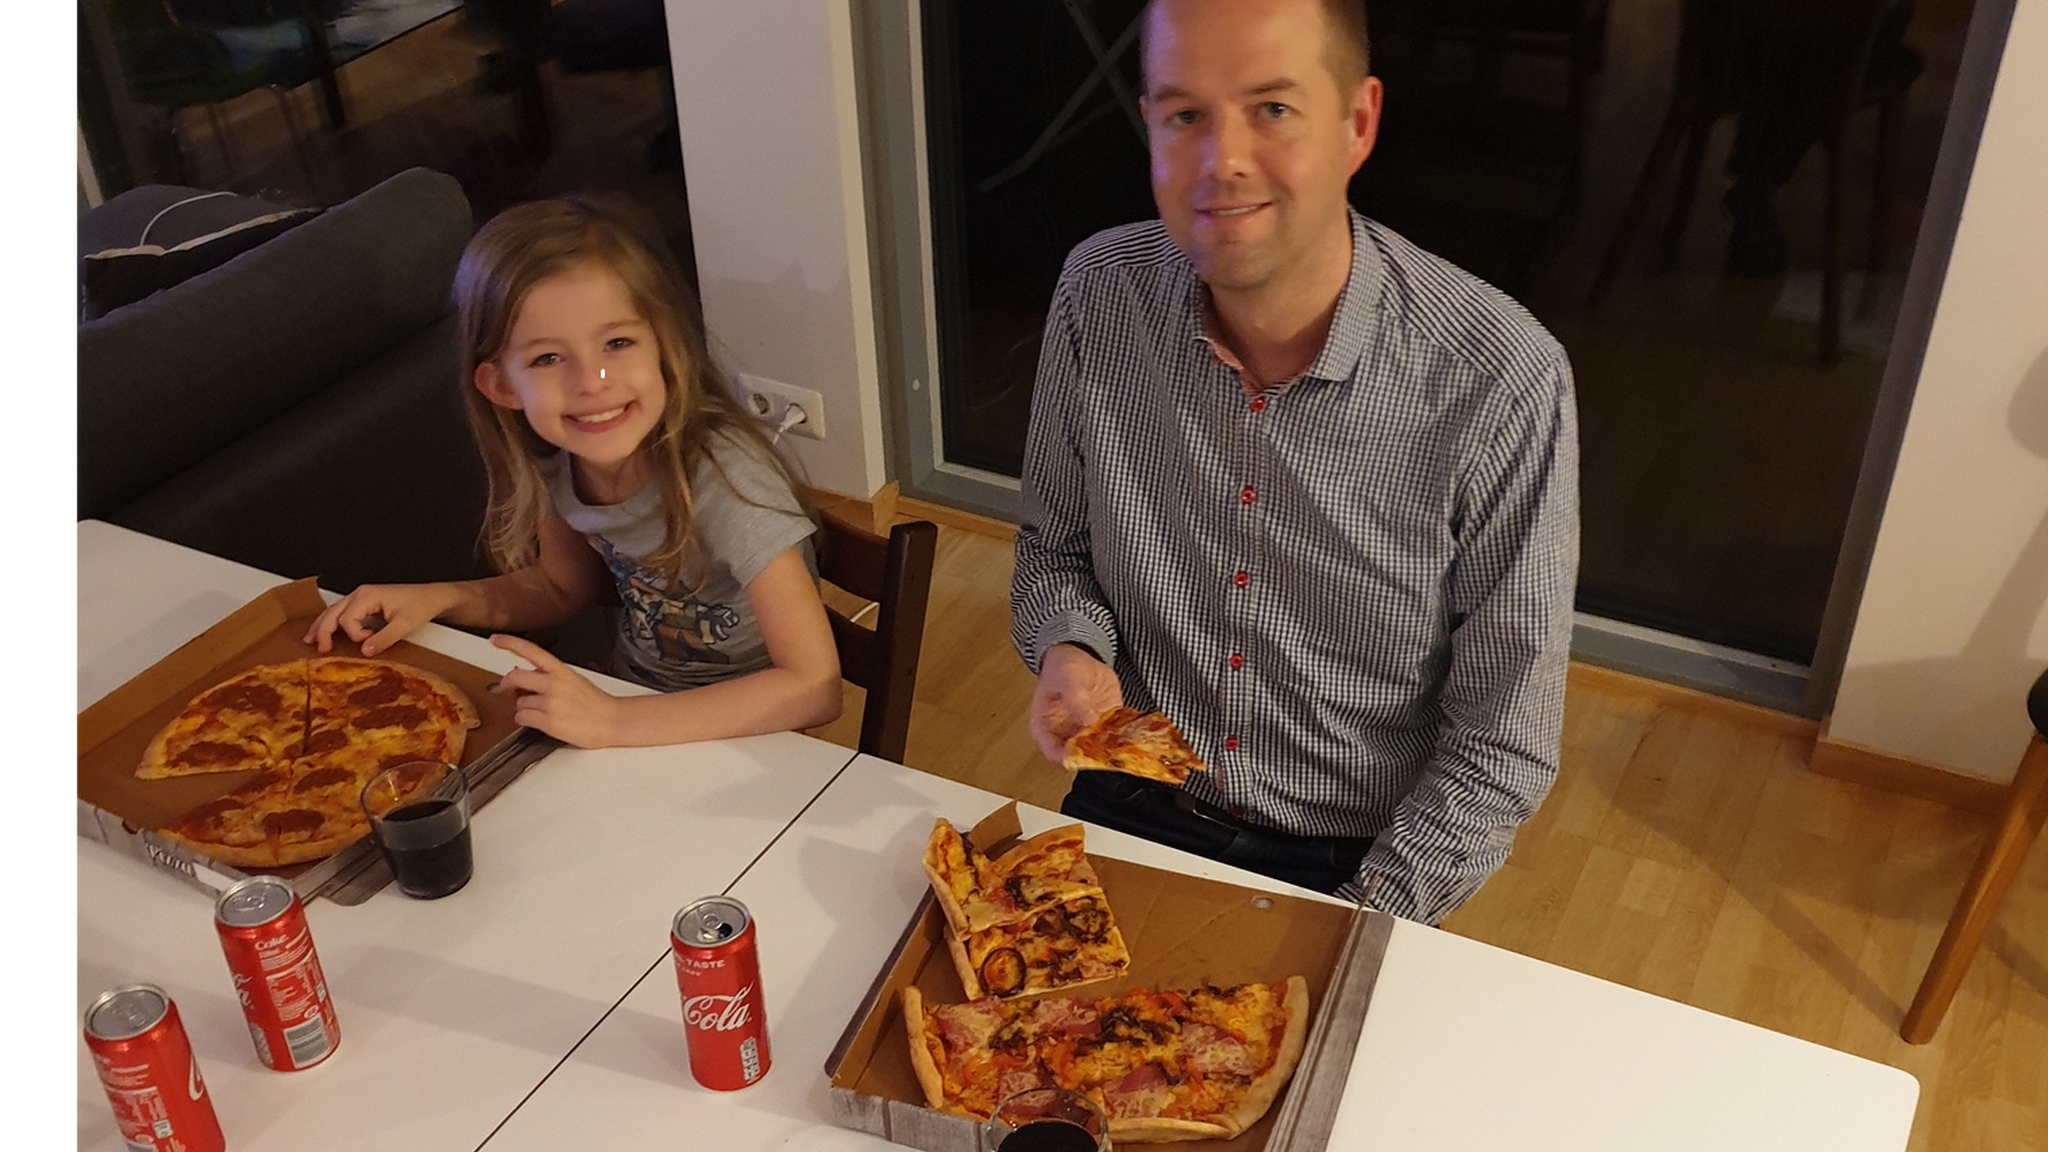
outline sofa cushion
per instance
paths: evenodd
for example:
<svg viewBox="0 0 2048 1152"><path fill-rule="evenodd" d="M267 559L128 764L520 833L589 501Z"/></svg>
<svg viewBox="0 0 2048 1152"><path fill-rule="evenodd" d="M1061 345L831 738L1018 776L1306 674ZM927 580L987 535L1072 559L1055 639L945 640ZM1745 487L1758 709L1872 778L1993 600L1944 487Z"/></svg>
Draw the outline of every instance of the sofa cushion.
<svg viewBox="0 0 2048 1152"><path fill-rule="evenodd" d="M468 204L457 181L445 175L413 168L219 266L78 328L79 517L100 517L150 492L447 315L454 270L472 228Z"/></svg>
<svg viewBox="0 0 2048 1152"><path fill-rule="evenodd" d="M81 320L91 320L208 271L318 215L319 209L279 209L264 202L229 196L180 201L142 225L134 242L87 253L80 260ZM197 215L183 210L196 205L220 205L218 210L207 214L216 222L224 215L254 212L210 230L187 236ZM177 227L164 227L165 219L176 220Z"/></svg>
<svg viewBox="0 0 2048 1152"><path fill-rule="evenodd" d="M89 307L86 279L86 259L93 254L152 244L168 248L269 215L292 210L290 206L255 197L175 185L150 184L130 189L81 214L77 224L77 273L81 320L95 318L111 310L112 305ZM243 250L239 248L222 256L221 263Z"/></svg>

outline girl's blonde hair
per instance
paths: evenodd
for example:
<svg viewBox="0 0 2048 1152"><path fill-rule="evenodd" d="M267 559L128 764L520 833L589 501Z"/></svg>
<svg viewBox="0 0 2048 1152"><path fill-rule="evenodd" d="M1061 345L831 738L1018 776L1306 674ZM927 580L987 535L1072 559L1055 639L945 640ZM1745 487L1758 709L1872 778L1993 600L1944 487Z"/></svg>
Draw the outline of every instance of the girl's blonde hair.
<svg viewBox="0 0 2048 1152"><path fill-rule="evenodd" d="M493 404L472 384L477 367L500 356L528 293L541 281L591 261L615 273L656 336L666 389L661 417L640 448L650 482L657 490L668 521L661 546L641 562L692 586L702 578L690 477L697 462L708 458L728 488L731 484L710 448L721 437L774 464L805 514L814 516L802 477L769 441L758 421L737 406L727 380L708 354L690 287L662 236L630 201L594 197L538 201L511 207L481 227L463 253L455 279L465 409L488 476L490 494L482 540L495 566L509 573L537 560L539 533L552 508L538 461L558 451L532 431L522 412Z"/></svg>

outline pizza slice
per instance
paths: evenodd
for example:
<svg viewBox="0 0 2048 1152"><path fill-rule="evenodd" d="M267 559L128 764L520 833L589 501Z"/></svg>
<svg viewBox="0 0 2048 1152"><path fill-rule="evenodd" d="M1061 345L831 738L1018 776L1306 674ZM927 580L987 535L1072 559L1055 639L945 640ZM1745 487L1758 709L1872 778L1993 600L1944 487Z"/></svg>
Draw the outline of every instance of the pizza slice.
<svg viewBox="0 0 2048 1152"><path fill-rule="evenodd" d="M956 933L977 932L1028 918L1071 899L1102 894L1101 884L1085 853L1083 826L1077 823L1053 829L1025 840L992 861L969 845L949 821L936 820L922 863L950 927Z"/></svg>
<svg viewBox="0 0 2048 1152"><path fill-rule="evenodd" d="M298 743L305 730L308 701L308 661L298 660L254 667L230 677L195 698L152 739L136 771L137 778L158 779L199 774L254 770L288 762L298 754Z"/></svg>
<svg viewBox="0 0 2048 1152"><path fill-rule="evenodd" d="M1130 954L1100 892L1049 907L1026 919L963 934L948 932L945 939L968 998L1006 998L1060 991L1121 976L1130 966Z"/></svg>
<svg viewBox="0 0 2048 1152"><path fill-rule="evenodd" d="M360 789L352 773L339 768L319 767L304 771L271 768L224 796L198 806L160 827L157 832L218 862L243 868L273 868L323 858L356 841L368 828L355 797Z"/></svg>
<svg viewBox="0 0 2048 1152"><path fill-rule="evenodd" d="M1121 706L1107 712L1068 740L1062 766L1071 771L1093 770L1122 772L1177 786L1183 784L1191 772L1208 770L1170 720L1160 713L1143 713Z"/></svg>
<svg viewBox="0 0 2048 1152"><path fill-rule="evenodd" d="M930 1108L984 1120L1007 1095L1032 1087L1058 1086L1098 1101L1109 1120L1109 1133L1116 1144L1233 1138L1261 1119L1299 1065L1310 1019L1306 981L1294 975L1279 982L1182 991L1138 989L1101 999L1052 996L1021 1002L984 999L956 1005L929 1004L915 986L903 990L901 1003L913 1069Z"/></svg>

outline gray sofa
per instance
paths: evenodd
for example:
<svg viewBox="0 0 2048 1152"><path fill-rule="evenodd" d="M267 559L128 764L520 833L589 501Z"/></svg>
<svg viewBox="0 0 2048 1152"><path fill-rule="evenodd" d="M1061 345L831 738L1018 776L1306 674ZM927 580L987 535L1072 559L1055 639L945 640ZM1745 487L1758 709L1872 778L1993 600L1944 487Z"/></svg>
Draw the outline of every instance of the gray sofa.
<svg viewBox="0 0 2048 1152"><path fill-rule="evenodd" d="M459 578L488 572L477 545L484 500L483 471L462 418L450 290L456 261L472 230L471 210L455 179L414 168L263 242L226 263L78 326L78 517L108 521L291 577L318 576L323 586L343 591L359 583Z"/></svg>

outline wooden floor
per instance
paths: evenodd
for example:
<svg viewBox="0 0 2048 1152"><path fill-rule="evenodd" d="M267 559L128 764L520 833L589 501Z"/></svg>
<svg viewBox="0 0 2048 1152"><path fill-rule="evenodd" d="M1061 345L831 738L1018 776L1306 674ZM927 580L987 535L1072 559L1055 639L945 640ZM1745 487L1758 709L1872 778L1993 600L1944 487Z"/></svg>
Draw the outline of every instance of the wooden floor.
<svg viewBox="0 0 2048 1152"><path fill-rule="evenodd" d="M1589 668L1575 666L1568 692L1561 778L1500 873L1444 926L1462 935L1904 1069L1918 1078L1922 1093L1911 1144L1913 1152L2048 1150L2048 848L2037 848L1934 1042L1918 1048L1898 1039L1897 1028L1987 826L1985 819L1806 771L1813 724ZM1032 683L1008 642L1009 542L943 526L908 754L912 766L1036 804L1056 807L1066 777L1040 760L1025 734L1023 716ZM817 734L852 747L858 727L859 692L850 688L846 715Z"/></svg>

